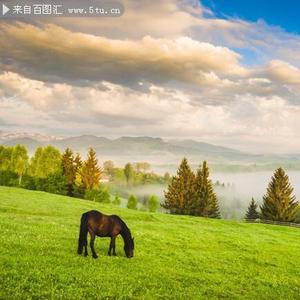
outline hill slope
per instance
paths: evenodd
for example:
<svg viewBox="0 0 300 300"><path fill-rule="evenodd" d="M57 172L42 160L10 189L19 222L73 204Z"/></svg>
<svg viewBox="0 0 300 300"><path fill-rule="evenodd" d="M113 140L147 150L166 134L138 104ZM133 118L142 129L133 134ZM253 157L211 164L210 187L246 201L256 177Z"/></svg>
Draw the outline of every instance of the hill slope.
<svg viewBox="0 0 300 300"><path fill-rule="evenodd" d="M237 299L299 299L300 289L300 229L256 224L248 224L183 216L176 216L138 212L71 198L44 193L11 188L0 187L0 286L0 298L4 299L32 297L36 298L91 299L106 297L134 297L148 299L158 298L211 299L216 298ZM132 230L136 243L136 253L133 259L124 258L122 240L118 237L117 244L118 257L107 257L109 239L96 239L96 247L99 257L96 261L90 256L86 258L76 254L79 220L82 213L91 209L96 209L109 214L114 213L120 215Z"/></svg>

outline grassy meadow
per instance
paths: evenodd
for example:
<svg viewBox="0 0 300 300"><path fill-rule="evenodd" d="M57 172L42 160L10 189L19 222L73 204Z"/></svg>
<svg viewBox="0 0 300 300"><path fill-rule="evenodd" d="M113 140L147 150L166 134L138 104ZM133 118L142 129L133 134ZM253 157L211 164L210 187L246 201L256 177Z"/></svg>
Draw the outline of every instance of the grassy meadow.
<svg viewBox="0 0 300 300"><path fill-rule="evenodd" d="M0 187L0 299L101 299L105 298L146 299L300 299L300 229L260 224L248 224L228 221L142 212L56 195L13 188ZM100 258L78 256L76 252L80 216L84 211L95 209L107 214L118 214L127 223L135 238L135 258L127 259L124 255L122 238L117 239L117 257L109 257L107 254L109 239L96 238L96 251Z"/></svg>

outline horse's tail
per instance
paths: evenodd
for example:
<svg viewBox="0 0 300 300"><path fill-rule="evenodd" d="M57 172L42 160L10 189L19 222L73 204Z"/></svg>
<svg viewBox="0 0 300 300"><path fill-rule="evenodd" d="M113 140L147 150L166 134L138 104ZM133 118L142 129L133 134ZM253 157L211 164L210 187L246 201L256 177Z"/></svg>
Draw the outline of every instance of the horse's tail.
<svg viewBox="0 0 300 300"><path fill-rule="evenodd" d="M88 217L87 213L83 213L81 219L80 230L78 242L78 254L82 254L83 250L83 247L87 245L87 241L88 225Z"/></svg>

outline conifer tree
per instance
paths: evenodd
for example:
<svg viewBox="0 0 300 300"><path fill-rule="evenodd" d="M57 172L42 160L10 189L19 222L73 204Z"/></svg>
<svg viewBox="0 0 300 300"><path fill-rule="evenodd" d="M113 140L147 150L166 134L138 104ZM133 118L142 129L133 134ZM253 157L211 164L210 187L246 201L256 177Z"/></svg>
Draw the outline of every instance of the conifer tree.
<svg viewBox="0 0 300 300"><path fill-rule="evenodd" d="M91 147L88 152L88 156L86 161L84 163L81 170L81 178L84 188L88 189L89 190L94 189L98 189L102 173L102 172L98 165L98 161L96 157L96 153Z"/></svg>
<svg viewBox="0 0 300 300"><path fill-rule="evenodd" d="M63 173L66 179L67 189L67 193L69 196L73 196L73 191L75 182L76 174L76 167L74 155L71 149L67 148L63 154L62 155L62 163Z"/></svg>
<svg viewBox="0 0 300 300"><path fill-rule="evenodd" d="M195 180L195 187L196 195L195 199L193 203L192 214L207 217L215 218L219 218L220 214L218 202L216 195L214 191L212 182L209 178L209 169L205 160L202 165L198 170Z"/></svg>
<svg viewBox="0 0 300 300"><path fill-rule="evenodd" d="M174 214L191 214L191 207L195 196L194 185L195 176L190 167L186 158L184 158L181 163L177 171L177 175L172 178L168 186L168 188L165 192L165 200L162 206L167 209Z"/></svg>
<svg viewBox="0 0 300 300"><path fill-rule="evenodd" d="M245 217L246 220L254 220L259 219L259 214L257 210L258 206L253 197L248 207Z"/></svg>
<svg viewBox="0 0 300 300"><path fill-rule="evenodd" d="M261 215L262 219L269 220L279 221L284 222L292 222L295 220L297 211L298 203L295 196L293 194L293 187L290 185L288 176L282 168L278 168L275 172L267 189L267 193L263 198L263 203L261 207Z"/></svg>

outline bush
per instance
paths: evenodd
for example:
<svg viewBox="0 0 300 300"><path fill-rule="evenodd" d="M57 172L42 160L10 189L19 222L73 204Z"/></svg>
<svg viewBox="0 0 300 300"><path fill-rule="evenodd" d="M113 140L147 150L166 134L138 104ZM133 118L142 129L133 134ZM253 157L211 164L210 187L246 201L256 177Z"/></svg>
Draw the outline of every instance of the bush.
<svg viewBox="0 0 300 300"><path fill-rule="evenodd" d="M55 172L57 173L53 173L49 174L46 180L44 187L44 191L51 193L65 195L67 194L66 185L66 180L64 175L60 172Z"/></svg>
<svg viewBox="0 0 300 300"><path fill-rule="evenodd" d="M22 179L21 187L27 189L32 190L36 190L36 182L35 178L29 175L24 175Z"/></svg>
<svg viewBox="0 0 300 300"><path fill-rule="evenodd" d="M137 210L138 198L137 200L136 196L132 195L130 195L128 199L127 206L128 209L132 209Z"/></svg>
<svg viewBox="0 0 300 300"><path fill-rule="evenodd" d="M7 186L18 186L18 176L17 174L13 172L8 170L3 170L5 171L0 171L0 185Z"/></svg>
<svg viewBox="0 0 300 300"><path fill-rule="evenodd" d="M121 200L118 193L117 195L116 193L114 200L112 202L113 204L119 206L121 204Z"/></svg>
<svg viewBox="0 0 300 300"><path fill-rule="evenodd" d="M149 197L148 200L147 205L148 203L148 210L151 212L156 212L159 206L159 200L157 196L153 195Z"/></svg>
<svg viewBox="0 0 300 300"><path fill-rule="evenodd" d="M105 188L101 189L96 189L86 190L84 197L85 199L97 202L104 203L110 203L110 194L108 188Z"/></svg>

